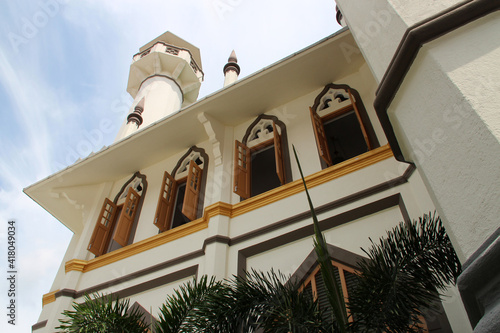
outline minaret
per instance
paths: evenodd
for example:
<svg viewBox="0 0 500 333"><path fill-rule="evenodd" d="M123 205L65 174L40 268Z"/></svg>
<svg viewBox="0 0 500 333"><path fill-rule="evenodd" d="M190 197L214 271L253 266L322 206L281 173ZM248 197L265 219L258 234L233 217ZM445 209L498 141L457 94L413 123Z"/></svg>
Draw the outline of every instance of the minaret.
<svg viewBox="0 0 500 333"><path fill-rule="evenodd" d="M230 55L228 59L228 63L225 65L223 70L225 78L224 81L224 87L237 81L238 77L240 73L240 68L238 64L237 63L237 58L234 50L233 50Z"/></svg>
<svg viewBox="0 0 500 333"><path fill-rule="evenodd" d="M115 140L120 140L130 135L139 129L147 126L177 111L182 107L190 104L196 101L203 78L200 53L198 48L169 32L167 32L140 48L138 53L133 56L133 61L130 67L127 92L135 99L127 117L121 127Z"/></svg>

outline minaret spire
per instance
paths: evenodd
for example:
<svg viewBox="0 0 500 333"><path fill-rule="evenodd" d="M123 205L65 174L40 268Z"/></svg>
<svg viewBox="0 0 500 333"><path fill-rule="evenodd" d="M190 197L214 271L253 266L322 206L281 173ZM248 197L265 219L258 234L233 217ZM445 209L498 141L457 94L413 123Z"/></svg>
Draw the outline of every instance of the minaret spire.
<svg viewBox="0 0 500 333"><path fill-rule="evenodd" d="M223 70L225 78L224 83L224 87L237 81L238 77L240 73L240 68L238 64L237 63L237 59L235 51L233 50L230 55L228 59L228 63L225 65Z"/></svg>

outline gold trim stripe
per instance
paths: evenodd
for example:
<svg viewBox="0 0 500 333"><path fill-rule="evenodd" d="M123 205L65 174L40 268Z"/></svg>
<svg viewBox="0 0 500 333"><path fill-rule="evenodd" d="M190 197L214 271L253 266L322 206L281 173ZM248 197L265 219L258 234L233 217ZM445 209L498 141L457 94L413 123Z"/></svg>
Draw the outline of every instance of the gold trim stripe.
<svg viewBox="0 0 500 333"><path fill-rule="evenodd" d="M60 289L53 291L43 295L42 300L42 307L50 303L55 302L56 298L55 295L59 290Z"/></svg>
<svg viewBox="0 0 500 333"><path fill-rule="evenodd" d="M65 266L66 273L70 271L79 271L84 273L129 257L142 252L149 250L166 243L186 236L207 228L210 218L220 215L231 217L235 217L246 213L303 191L304 190L301 179L292 182L259 195L240 202L233 205L222 202L215 203L205 208L203 217L176 228L167 231L87 261L85 260L73 259L67 262ZM394 156L388 144L346 161L305 177L308 188L314 187L356 171Z"/></svg>
<svg viewBox="0 0 500 333"><path fill-rule="evenodd" d="M306 185L310 188L317 186L356 171L389 158L393 157L392 152L389 145L385 145L348 160L325 169L305 177ZM302 180L299 179L259 195L245 200L234 205L230 217L238 216L266 205L283 199L290 196L304 191Z"/></svg>
<svg viewBox="0 0 500 333"><path fill-rule="evenodd" d="M183 225L135 243L87 261L82 271L84 273L129 257L134 255L157 247L161 245L204 229L208 227L208 222L207 213L201 218Z"/></svg>

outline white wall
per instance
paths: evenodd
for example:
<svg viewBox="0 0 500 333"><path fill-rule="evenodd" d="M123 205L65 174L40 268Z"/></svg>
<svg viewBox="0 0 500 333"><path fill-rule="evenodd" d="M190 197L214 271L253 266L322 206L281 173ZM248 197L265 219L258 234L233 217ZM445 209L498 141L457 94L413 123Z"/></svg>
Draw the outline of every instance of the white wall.
<svg viewBox="0 0 500 333"><path fill-rule="evenodd" d="M500 28L500 13L494 13L454 31L428 44L423 47L400 88L389 110L389 115L405 157L417 164L451 236L461 259L465 261L498 227L498 217L500 213L500 173L497 168L500 163L500 114L497 109L500 102L498 77L500 77L500 42L496 35Z"/></svg>
<svg viewBox="0 0 500 333"><path fill-rule="evenodd" d="M438 1L430 0L417 1L409 0L335 0L342 13L361 51L373 73L377 81L380 82L407 28L462 1L458 0L442 0Z"/></svg>

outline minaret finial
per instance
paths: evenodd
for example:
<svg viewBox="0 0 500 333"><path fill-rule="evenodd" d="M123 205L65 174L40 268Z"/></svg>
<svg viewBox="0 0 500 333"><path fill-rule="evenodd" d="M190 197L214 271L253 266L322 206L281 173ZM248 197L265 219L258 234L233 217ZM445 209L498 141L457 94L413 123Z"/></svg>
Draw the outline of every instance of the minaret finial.
<svg viewBox="0 0 500 333"><path fill-rule="evenodd" d="M237 59L236 54L234 50L233 49L228 59L228 62L231 63L231 62L233 63L237 63Z"/></svg>
<svg viewBox="0 0 500 333"><path fill-rule="evenodd" d="M224 87L230 84L235 82L238 78L238 76L240 73L240 68L238 64L237 63L237 59L235 51L233 50L230 55L228 59L228 63L224 66L223 70L225 78L224 83Z"/></svg>

